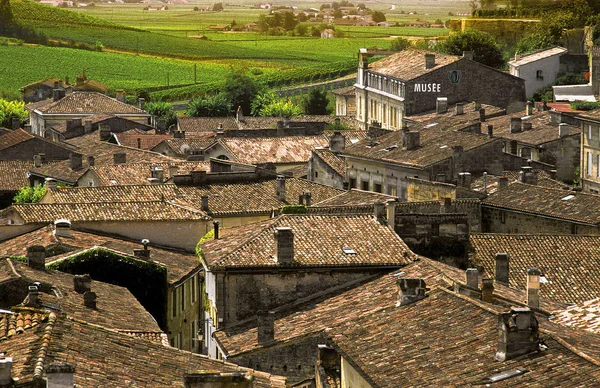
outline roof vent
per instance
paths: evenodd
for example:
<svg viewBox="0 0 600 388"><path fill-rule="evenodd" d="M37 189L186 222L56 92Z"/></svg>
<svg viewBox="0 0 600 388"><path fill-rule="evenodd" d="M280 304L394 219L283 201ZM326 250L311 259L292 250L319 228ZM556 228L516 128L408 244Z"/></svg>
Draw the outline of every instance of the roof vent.
<svg viewBox="0 0 600 388"><path fill-rule="evenodd" d="M72 237L71 228L71 223L69 220L65 219L59 219L54 222L55 231L55 235L59 237L64 237L68 238Z"/></svg>
<svg viewBox="0 0 600 388"><path fill-rule="evenodd" d="M356 255L357 253L354 249L347 247L343 247L342 250L344 254L351 255Z"/></svg>

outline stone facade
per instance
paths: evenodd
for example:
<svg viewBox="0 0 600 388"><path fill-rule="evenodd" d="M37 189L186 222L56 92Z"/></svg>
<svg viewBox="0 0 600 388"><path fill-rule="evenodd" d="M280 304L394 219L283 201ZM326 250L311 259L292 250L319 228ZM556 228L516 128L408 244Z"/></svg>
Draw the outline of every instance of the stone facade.
<svg viewBox="0 0 600 388"><path fill-rule="evenodd" d="M487 233L520 234L571 234L594 235L600 234L598 227L570 221L546 217L541 217L529 214L520 213L515 211L492 208L482 205L482 232Z"/></svg>
<svg viewBox="0 0 600 388"><path fill-rule="evenodd" d="M178 284L169 287L167 293L166 310L168 335L171 346L181 349L197 353L201 351L201 342L198 337L198 331L202 332L201 307L203 304L203 293L201 293L203 279L200 273L197 271Z"/></svg>

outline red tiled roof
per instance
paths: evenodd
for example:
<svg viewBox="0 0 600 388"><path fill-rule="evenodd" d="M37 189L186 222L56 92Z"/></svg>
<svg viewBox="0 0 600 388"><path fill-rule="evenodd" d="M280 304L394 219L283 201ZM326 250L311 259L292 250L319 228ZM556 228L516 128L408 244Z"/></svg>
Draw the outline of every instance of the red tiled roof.
<svg viewBox="0 0 600 388"><path fill-rule="evenodd" d="M381 74L389 76L406 81L416 78L459 60L461 57L447 55L423 50L413 49L406 49L370 64L368 70ZM425 54L435 54L435 66L430 69L425 69Z"/></svg>
<svg viewBox="0 0 600 388"><path fill-rule="evenodd" d="M73 92L57 101L52 101L46 105L37 108L40 112L48 114L59 113L74 113L97 114L103 113L112 114L128 114L149 115L144 111L132 105L124 103L100 93L94 92Z"/></svg>

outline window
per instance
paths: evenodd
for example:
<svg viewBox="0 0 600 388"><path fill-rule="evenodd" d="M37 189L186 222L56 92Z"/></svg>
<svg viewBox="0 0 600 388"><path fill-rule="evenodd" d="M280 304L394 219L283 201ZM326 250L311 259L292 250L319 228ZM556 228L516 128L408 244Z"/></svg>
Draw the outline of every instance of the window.
<svg viewBox="0 0 600 388"><path fill-rule="evenodd" d="M369 182L367 181L362 181L362 190L368 191L369 189Z"/></svg>
<svg viewBox="0 0 600 388"><path fill-rule="evenodd" d="M180 288L181 290L180 298L181 306L181 311L184 311L185 309L185 283L183 283Z"/></svg>
<svg viewBox="0 0 600 388"><path fill-rule="evenodd" d="M591 140L592 138L592 125L590 124L588 124L588 140Z"/></svg>
<svg viewBox="0 0 600 388"><path fill-rule="evenodd" d="M537 70L536 73L536 79L538 80L542 80L544 79L543 75L543 71L541 70Z"/></svg>
<svg viewBox="0 0 600 388"><path fill-rule="evenodd" d="M191 288L191 297L192 303L195 303L197 299L197 275L195 275L192 277Z"/></svg>
<svg viewBox="0 0 600 388"><path fill-rule="evenodd" d="M503 224L505 224L506 219L506 215L505 211L501 211L500 214L500 222Z"/></svg>
<svg viewBox="0 0 600 388"><path fill-rule="evenodd" d="M177 316L177 295L178 289L176 288L172 290L172 316L175 317Z"/></svg>
<svg viewBox="0 0 600 388"><path fill-rule="evenodd" d="M592 175L593 167L593 157L591 152L588 152L587 155L587 175L590 176Z"/></svg>
<svg viewBox="0 0 600 388"><path fill-rule="evenodd" d="M318 178L318 171L315 171L315 178Z"/></svg>
<svg viewBox="0 0 600 388"><path fill-rule="evenodd" d="M350 178L349 180L349 184L350 188L357 188L357 180L354 178Z"/></svg>
<svg viewBox="0 0 600 388"><path fill-rule="evenodd" d="M439 224L435 223L431 225L431 235L434 236L439 236L440 229Z"/></svg>
<svg viewBox="0 0 600 388"><path fill-rule="evenodd" d="M397 194L397 190L396 186L391 185L389 186L388 187L388 194L394 196L398 195Z"/></svg>
<svg viewBox="0 0 600 388"><path fill-rule="evenodd" d="M196 346L197 340L197 333L196 322L195 320L191 322L191 346L190 351L194 351Z"/></svg>
<svg viewBox="0 0 600 388"><path fill-rule="evenodd" d="M374 191L380 193L382 192L382 185L377 183L375 183L374 186Z"/></svg>

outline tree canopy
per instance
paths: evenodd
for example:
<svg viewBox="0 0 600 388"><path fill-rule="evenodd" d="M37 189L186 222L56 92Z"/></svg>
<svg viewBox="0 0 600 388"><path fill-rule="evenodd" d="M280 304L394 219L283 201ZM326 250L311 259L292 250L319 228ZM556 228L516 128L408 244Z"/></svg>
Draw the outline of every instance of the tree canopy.
<svg viewBox="0 0 600 388"><path fill-rule="evenodd" d="M245 69L233 69L233 71L226 76L225 83L223 91L229 98L230 103L233 105L233 109L236 110L241 107L243 113L248 114L251 110L251 103L255 96L264 90L264 86L262 85L253 78L245 74Z"/></svg>
<svg viewBox="0 0 600 388"><path fill-rule="evenodd" d="M28 112L25 108L25 103L21 101L8 101L0 98L0 127L12 128L13 117L19 119L21 126L29 116Z"/></svg>
<svg viewBox="0 0 600 388"><path fill-rule="evenodd" d="M302 99L302 107L305 114L312 115L329 115L331 112L328 106L329 104L329 100L327 94L323 89L319 88L314 88Z"/></svg>
<svg viewBox="0 0 600 388"><path fill-rule="evenodd" d="M214 95L207 95L193 99L189 102L186 114L192 117L224 117L230 115L232 112L232 104L227 94L221 92Z"/></svg>
<svg viewBox="0 0 600 388"><path fill-rule="evenodd" d="M373 11L372 16L371 14L373 22L377 23L381 22L386 21L386 18L384 13L380 11Z"/></svg>
<svg viewBox="0 0 600 388"><path fill-rule="evenodd" d="M502 51L499 45L491 34L482 31L474 30L467 30L463 32L458 32L451 35L440 45L440 51L452 55L462 55L464 51L469 51L473 52L473 59L478 62L496 68L500 68L505 64Z"/></svg>

